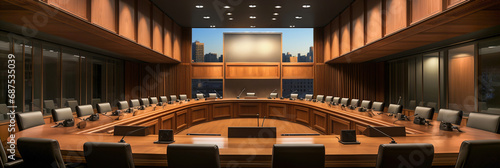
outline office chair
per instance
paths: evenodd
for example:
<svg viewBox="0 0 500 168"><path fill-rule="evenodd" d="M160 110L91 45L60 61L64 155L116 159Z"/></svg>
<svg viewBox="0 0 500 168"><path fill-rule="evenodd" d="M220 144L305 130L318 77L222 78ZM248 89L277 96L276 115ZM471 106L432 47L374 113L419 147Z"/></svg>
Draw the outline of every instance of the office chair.
<svg viewBox="0 0 500 168"><path fill-rule="evenodd" d="M17 159L13 161L9 161L7 158L7 154L2 143L0 143L0 167L3 168L14 168L21 167L23 160L21 159Z"/></svg>
<svg viewBox="0 0 500 168"><path fill-rule="evenodd" d="M3 119L7 119L8 118L7 114L9 111L9 109L8 109L6 104L0 104L0 117L3 121Z"/></svg>
<svg viewBox="0 0 500 168"><path fill-rule="evenodd" d="M417 106L415 109L414 113L419 117L421 117L427 119L432 120L432 119L434 115L434 108L427 107Z"/></svg>
<svg viewBox="0 0 500 168"><path fill-rule="evenodd" d="M76 112L76 106L78 106L78 101L76 100L70 100L66 101L67 108L68 107L70 108L72 112Z"/></svg>
<svg viewBox="0 0 500 168"><path fill-rule="evenodd" d="M167 159L169 168L201 168L199 167L208 168L220 168L219 149L217 145L203 144L171 144L167 146Z"/></svg>
<svg viewBox="0 0 500 168"><path fill-rule="evenodd" d="M415 110L415 109L417 105L416 104L416 100L410 100L408 105L408 109L411 110Z"/></svg>
<svg viewBox="0 0 500 168"><path fill-rule="evenodd" d="M350 106L357 107L359 106L359 99L352 99L350 103Z"/></svg>
<svg viewBox="0 0 500 168"><path fill-rule="evenodd" d="M203 99L204 98L204 94L202 93L197 93L196 96L198 99Z"/></svg>
<svg viewBox="0 0 500 168"><path fill-rule="evenodd" d="M349 98L343 98L340 100L340 104L343 105L347 106L349 102Z"/></svg>
<svg viewBox="0 0 500 168"><path fill-rule="evenodd" d="M298 94L296 93L292 93L291 95L290 93L290 98L293 99L297 99L298 98Z"/></svg>
<svg viewBox="0 0 500 168"><path fill-rule="evenodd" d="M487 114L483 113L479 113L473 112L475 113L470 113L469 116L467 123L467 127L469 127L479 129L496 133L500 133L500 128L499 130L500 124L500 115Z"/></svg>
<svg viewBox="0 0 500 168"><path fill-rule="evenodd" d="M177 101L177 96L175 95L170 95L170 101L174 102Z"/></svg>
<svg viewBox="0 0 500 168"><path fill-rule="evenodd" d="M45 121L44 121L42 112L38 111L33 111L35 112L16 113L16 121L20 132L21 131L22 131L29 128L45 124Z"/></svg>
<svg viewBox="0 0 500 168"><path fill-rule="evenodd" d="M338 97L333 97L332 103L333 102L334 103L338 103L336 104L340 103L340 99L342 98Z"/></svg>
<svg viewBox="0 0 500 168"><path fill-rule="evenodd" d="M434 148L432 144L426 144L422 143L420 144L414 143L416 144L381 144L379 147L376 165L376 168L391 168L401 167L424 168L431 168L434 155ZM419 159L416 161L414 160Z"/></svg>
<svg viewBox="0 0 500 168"><path fill-rule="evenodd" d="M126 101L119 101L117 104L118 109L120 110L124 110L129 108L128 102Z"/></svg>
<svg viewBox="0 0 500 168"><path fill-rule="evenodd" d="M165 96L160 96L160 102L165 103L169 102L168 101L168 98Z"/></svg>
<svg viewBox="0 0 500 168"><path fill-rule="evenodd" d="M277 98L278 97L278 93L270 93L270 98Z"/></svg>
<svg viewBox="0 0 500 168"><path fill-rule="evenodd" d="M372 107L373 111L380 111L380 112L384 111L384 102L373 102Z"/></svg>
<svg viewBox="0 0 500 168"><path fill-rule="evenodd" d="M305 100L312 100L313 96L313 94L306 94L305 96Z"/></svg>
<svg viewBox="0 0 500 168"><path fill-rule="evenodd" d="M99 98L95 98L91 100L91 105L94 107L96 107L98 103L101 103L101 99Z"/></svg>
<svg viewBox="0 0 500 168"><path fill-rule="evenodd" d="M179 98L182 102L182 100L187 100L188 99L186 94L181 94L180 93Z"/></svg>
<svg viewBox="0 0 500 168"><path fill-rule="evenodd" d="M326 96L325 101L327 103L328 103L332 102L333 98L333 96Z"/></svg>
<svg viewBox="0 0 500 168"><path fill-rule="evenodd" d="M59 144L57 140L25 137L20 137L17 142L18 142L18 149L20 154L24 160L23 167L38 168L55 168L53 167L61 168L65 168L66 166L63 160L60 150Z"/></svg>
<svg viewBox="0 0 500 168"><path fill-rule="evenodd" d="M435 109L439 109L437 107L437 103L435 102L427 102L426 107L429 107Z"/></svg>
<svg viewBox="0 0 500 168"><path fill-rule="evenodd" d="M149 99L151 104L158 104L158 100L157 97L150 97Z"/></svg>
<svg viewBox="0 0 500 168"><path fill-rule="evenodd" d="M402 113L402 109L403 109L402 105L392 104L390 104L388 108L387 113L390 113L396 115L398 113Z"/></svg>
<svg viewBox="0 0 500 168"><path fill-rule="evenodd" d="M438 114L437 121L441 121L451 123L451 124L460 125L462 119L463 113L462 111L446 109L440 109Z"/></svg>
<svg viewBox="0 0 500 168"><path fill-rule="evenodd" d="M274 144L273 148L272 159L272 168L325 168L325 148L323 144Z"/></svg>
<svg viewBox="0 0 500 168"><path fill-rule="evenodd" d="M138 99L131 99L130 102L131 107L136 107L140 106L140 103Z"/></svg>
<svg viewBox="0 0 500 168"><path fill-rule="evenodd" d="M463 141L461 145L458 157L455 168L491 168L496 167L496 168L500 167L500 161L499 163L500 153L497 151L500 151L500 140L497 139L493 140L479 140Z"/></svg>
<svg viewBox="0 0 500 168"><path fill-rule="evenodd" d="M97 105L97 112L100 113L104 113L111 112L112 110L111 105L108 103L100 103L98 104Z"/></svg>
<svg viewBox="0 0 500 168"><path fill-rule="evenodd" d="M121 143L99 142L85 142L84 145L84 151L85 159L89 168L108 168L112 167L127 168L135 168L130 144L126 143Z"/></svg>
<svg viewBox="0 0 500 168"><path fill-rule="evenodd" d="M500 115L500 108L487 108L486 113L498 115Z"/></svg>
<svg viewBox="0 0 500 168"><path fill-rule="evenodd" d="M141 98L140 100L139 98L140 104L140 105L149 106L150 104L149 99L147 98Z"/></svg>
<svg viewBox="0 0 500 168"><path fill-rule="evenodd" d="M247 91L246 96L256 96L256 93L252 92L248 92Z"/></svg>
<svg viewBox="0 0 500 168"><path fill-rule="evenodd" d="M53 109L52 115L54 123L55 122L56 122L68 119L72 119L74 118L72 114L71 108L60 108L58 109Z"/></svg>
<svg viewBox="0 0 500 168"><path fill-rule="evenodd" d="M324 100L324 95L317 95L316 97L316 101L320 102Z"/></svg>
<svg viewBox="0 0 500 168"><path fill-rule="evenodd" d="M371 101L369 100L364 100L360 103L362 104L359 106L367 109L371 109Z"/></svg>
<svg viewBox="0 0 500 168"><path fill-rule="evenodd" d="M49 114L51 113L53 109L57 108L57 107L54 102L53 100L45 100L43 101L44 107L43 105L44 109L44 113Z"/></svg>
<svg viewBox="0 0 500 168"><path fill-rule="evenodd" d="M92 109L92 105L80 105L82 106L77 106L76 109L77 113L76 111L77 117L81 117L88 116L94 114L93 107Z"/></svg>
<svg viewBox="0 0 500 168"><path fill-rule="evenodd" d="M216 98L217 96L217 94L215 93L209 93L209 97L212 98Z"/></svg>

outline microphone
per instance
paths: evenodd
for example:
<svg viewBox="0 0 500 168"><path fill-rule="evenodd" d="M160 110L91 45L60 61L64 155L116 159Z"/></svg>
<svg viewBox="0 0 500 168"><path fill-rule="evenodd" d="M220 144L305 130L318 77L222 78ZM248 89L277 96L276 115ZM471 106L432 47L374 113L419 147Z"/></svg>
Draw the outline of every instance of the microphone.
<svg viewBox="0 0 500 168"><path fill-rule="evenodd" d="M245 90L247 88L243 88L239 94L236 98L239 99L241 95Z"/></svg>
<svg viewBox="0 0 500 168"><path fill-rule="evenodd" d="M400 102L402 97L400 96L399 95L399 99L397 104L400 105Z"/></svg>
<svg viewBox="0 0 500 168"><path fill-rule="evenodd" d="M270 93L274 93L277 89L275 89Z"/></svg>
<svg viewBox="0 0 500 168"><path fill-rule="evenodd" d="M221 97L215 89L214 88L214 92L216 93L216 96L222 99L222 95Z"/></svg>
<svg viewBox="0 0 500 168"><path fill-rule="evenodd" d="M124 135L118 143L125 143L124 139L125 137L126 136L127 136L135 132L148 128L149 127L143 127L138 129L137 129L129 132Z"/></svg>
<svg viewBox="0 0 500 168"><path fill-rule="evenodd" d="M390 144L397 144L397 143L392 137L376 128L370 125L367 126L370 127L375 130L379 132L385 136L391 138L391 140Z"/></svg>
<svg viewBox="0 0 500 168"><path fill-rule="evenodd" d="M265 115L263 119L262 126L260 127L263 127L266 117Z"/></svg>
<svg viewBox="0 0 500 168"><path fill-rule="evenodd" d="M257 114L257 125L259 128L260 123L259 125L259 114Z"/></svg>

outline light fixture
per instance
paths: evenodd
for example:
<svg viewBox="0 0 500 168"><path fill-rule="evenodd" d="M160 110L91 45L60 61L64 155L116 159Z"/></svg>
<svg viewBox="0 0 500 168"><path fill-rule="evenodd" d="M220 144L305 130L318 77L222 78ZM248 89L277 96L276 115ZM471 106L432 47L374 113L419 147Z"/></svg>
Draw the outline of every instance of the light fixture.
<svg viewBox="0 0 500 168"><path fill-rule="evenodd" d="M280 15L276 12L272 14L276 16L278 15Z"/></svg>
<svg viewBox="0 0 500 168"><path fill-rule="evenodd" d="M279 9L283 6L278 5L275 6L276 9Z"/></svg>
<svg viewBox="0 0 500 168"><path fill-rule="evenodd" d="M256 16L252 16L248 17L251 19L256 19Z"/></svg>
<svg viewBox="0 0 500 168"><path fill-rule="evenodd" d="M205 19L210 19L210 16L206 16L202 17Z"/></svg>
<svg viewBox="0 0 500 168"><path fill-rule="evenodd" d="M257 26L252 26L254 25L250 26L251 28L255 28Z"/></svg>
<svg viewBox="0 0 500 168"><path fill-rule="evenodd" d="M210 25L210 28L215 28L215 25Z"/></svg>
<svg viewBox="0 0 500 168"><path fill-rule="evenodd" d="M301 6L304 8L308 8L312 7L308 4L305 4Z"/></svg>
<svg viewBox="0 0 500 168"><path fill-rule="evenodd" d="M303 18L300 16L295 16L295 19L299 19L299 20Z"/></svg>
<svg viewBox="0 0 500 168"><path fill-rule="evenodd" d="M272 18L273 21L278 19L276 18Z"/></svg>
<svg viewBox="0 0 500 168"><path fill-rule="evenodd" d="M290 25L290 28L295 28L295 25Z"/></svg>
<svg viewBox="0 0 500 168"><path fill-rule="evenodd" d="M256 5L254 4L250 4L249 7L252 8L256 8Z"/></svg>
<svg viewBox="0 0 500 168"><path fill-rule="evenodd" d="M231 16L229 15L231 15L233 14L229 12L225 15Z"/></svg>
<svg viewBox="0 0 500 168"><path fill-rule="evenodd" d="M229 9L231 7L229 6L224 6L225 9Z"/></svg>
<svg viewBox="0 0 500 168"><path fill-rule="evenodd" d="M232 20L234 19L231 17L227 19Z"/></svg>
<svg viewBox="0 0 500 168"><path fill-rule="evenodd" d="M201 9L205 6L201 5L196 5L195 7L198 9Z"/></svg>

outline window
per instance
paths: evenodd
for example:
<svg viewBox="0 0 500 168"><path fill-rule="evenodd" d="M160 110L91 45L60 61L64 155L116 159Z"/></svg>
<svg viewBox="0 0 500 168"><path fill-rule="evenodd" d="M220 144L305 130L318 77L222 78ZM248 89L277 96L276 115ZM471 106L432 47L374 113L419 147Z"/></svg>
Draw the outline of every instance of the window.
<svg viewBox="0 0 500 168"><path fill-rule="evenodd" d="M282 96L285 98L289 98L291 93L297 93L299 98L304 98L306 94L313 94L313 86L314 88L313 81L315 80L311 79L283 79L282 82L283 87Z"/></svg>
<svg viewBox="0 0 500 168"><path fill-rule="evenodd" d="M496 38L496 39L480 42L478 46L479 50L479 57L478 89L479 96L478 101L479 110L484 112L489 108L500 108L500 52L500 38Z"/></svg>
<svg viewBox="0 0 500 168"><path fill-rule="evenodd" d="M192 79L192 98L196 98L196 94L199 93L203 93L205 97L208 97L209 93L213 93L217 92L221 97L223 94L223 80L221 79Z"/></svg>

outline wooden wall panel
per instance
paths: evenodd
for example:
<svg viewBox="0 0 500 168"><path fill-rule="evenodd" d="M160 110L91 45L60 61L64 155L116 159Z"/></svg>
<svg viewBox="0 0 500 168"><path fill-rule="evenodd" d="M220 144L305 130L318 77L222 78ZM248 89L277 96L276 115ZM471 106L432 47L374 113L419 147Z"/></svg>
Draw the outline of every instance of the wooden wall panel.
<svg viewBox="0 0 500 168"><path fill-rule="evenodd" d="M120 0L119 3L119 29L118 33L122 36L134 41L136 41L136 7L135 0Z"/></svg>
<svg viewBox="0 0 500 168"><path fill-rule="evenodd" d="M382 38L383 29L382 20L382 0L370 0L366 1L366 9L367 7L366 16L366 44L370 43L379 39Z"/></svg>
<svg viewBox="0 0 500 168"><path fill-rule="evenodd" d="M163 30L163 38L164 42L163 43L164 47L164 51L163 54L169 57L173 57L173 34L172 21L168 16L164 15Z"/></svg>
<svg viewBox="0 0 500 168"><path fill-rule="evenodd" d="M153 50L157 51L158 52L163 53L163 18L164 14L160 9L155 6L153 7L152 32L153 33L152 36Z"/></svg>
<svg viewBox="0 0 500 168"><path fill-rule="evenodd" d="M190 115L189 115L191 119L190 121L191 125L190 126L199 122L203 122L208 120L208 106L206 105L204 106L200 106L194 107L190 109Z"/></svg>
<svg viewBox="0 0 500 168"><path fill-rule="evenodd" d="M282 66L282 79L314 79L314 68L313 64L297 63L287 64L289 63L283 63Z"/></svg>
<svg viewBox="0 0 500 168"><path fill-rule="evenodd" d="M346 130L350 129L351 122L347 120L346 120L336 117L330 115L329 120L330 118L330 129L329 134L341 135L341 130Z"/></svg>
<svg viewBox="0 0 500 168"><path fill-rule="evenodd" d="M279 79L280 77L280 72L279 63L226 63L226 74L225 78L228 79Z"/></svg>
<svg viewBox="0 0 500 168"><path fill-rule="evenodd" d="M231 115L233 112L233 108L232 103L225 103L223 104L214 104L212 107L212 117L213 119L222 118L231 117Z"/></svg>
<svg viewBox="0 0 500 168"><path fill-rule="evenodd" d="M191 77L194 79L222 79L224 78L224 74L223 63L193 63L195 64L191 64Z"/></svg>
<svg viewBox="0 0 500 168"><path fill-rule="evenodd" d="M328 115L325 113L319 111L313 110L312 115L313 113L312 124L313 128L314 128L325 134L327 133L328 127L327 123L328 121Z"/></svg>
<svg viewBox="0 0 500 168"><path fill-rule="evenodd" d="M295 106L293 109L294 109L295 119L296 122L301 122L309 125L310 123L310 118L309 109L304 107Z"/></svg>
<svg viewBox="0 0 500 168"><path fill-rule="evenodd" d="M288 118L286 104L280 104L270 103L266 105L268 106L267 107L268 117Z"/></svg>
<svg viewBox="0 0 500 168"><path fill-rule="evenodd" d="M88 16L87 10L88 12L87 5L87 0L47 0L47 3L51 5L55 6L73 14L86 20L88 20L87 16Z"/></svg>
<svg viewBox="0 0 500 168"><path fill-rule="evenodd" d="M341 26L340 34L341 38L340 42L341 50L340 48L341 53L342 54L340 55L345 54L351 51L351 26L350 21L351 23L350 16L350 8L347 8L340 16L340 28Z"/></svg>
<svg viewBox="0 0 500 168"><path fill-rule="evenodd" d="M340 20L338 17L334 19L331 24L331 35L332 33L331 42L331 59L335 58L339 56L340 56L340 35L339 20Z"/></svg>
<svg viewBox="0 0 500 168"><path fill-rule="evenodd" d="M469 54L468 55L469 51L463 49L463 53L453 57L450 55L449 63L448 90L449 95L448 98L449 107L455 110L472 111L476 110L475 109L474 104L474 97L475 93L474 84L474 56Z"/></svg>
<svg viewBox="0 0 500 168"><path fill-rule="evenodd" d="M438 0L412 0L411 8L411 13L412 23L415 23L430 16L438 13L442 11L442 5L443 5L442 1Z"/></svg>
<svg viewBox="0 0 500 168"><path fill-rule="evenodd" d="M184 129L188 127L188 121L187 110L188 109L176 112L176 131L178 131Z"/></svg>
<svg viewBox="0 0 500 168"><path fill-rule="evenodd" d="M163 129L173 129L175 132L176 127L175 118L175 114L170 114L161 118L160 128Z"/></svg>
<svg viewBox="0 0 500 168"><path fill-rule="evenodd" d="M149 48L151 48L151 35L152 37L151 30L151 2L149 1L141 1L141 3L138 3L138 21L137 25L138 33L137 38L138 38L137 42L140 44Z"/></svg>
<svg viewBox="0 0 500 168"><path fill-rule="evenodd" d="M351 25L352 27L352 50L354 50L363 46L364 46L365 42L365 17L364 19L365 12L364 8L365 4L364 5L364 0L356 0L352 5L351 9L352 11Z"/></svg>
<svg viewBox="0 0 500 168"><path fill-rule="evenodd" d="M262 114L261 109L261 103L238 103L237 105L237 109L236 112L235 110L236 116L241 117L256 117L258 113L260 115Z"/></svg>
<svg viewBox="0 0 500 168"><path fill-rule="evenodd" d="M173 26L174 33L173 48L173 58L180 61L181 59L181 39L183 34L182 32L182 28L178 25L174 23Z"/></svg>
<svg viewBox="0 0 500 168"><path fill-rule="evenodd" d="M385 11L386 11L385 16L385 35L388 35L393 33L406 27L407 25L407 0L385 0L386 4Z"/></svg>
<svg viewBox="0 0 500 168"><path fill-rule="evenodd" d="M323 62L325 62L331 59L331 30L330 25L332 24L327 24L329 25L325 26L323 30L324 30L323 38L324 42L323 41L324 48L323 46L324 51L323 53L324 61L320 61Z"/></svg>
<svg viewBox="0 0 500 168"><path fill-rule="evenodd" d="M468 0L446 0L447 9L448 8L455 6L454 5L467 1L470 1Z"/></svg>
<svg viewBox="0 0 500 168"><path fill-rule="evenodd" d="M116 0L91 0L91 22L109 30L116 33Z"/></svg>

